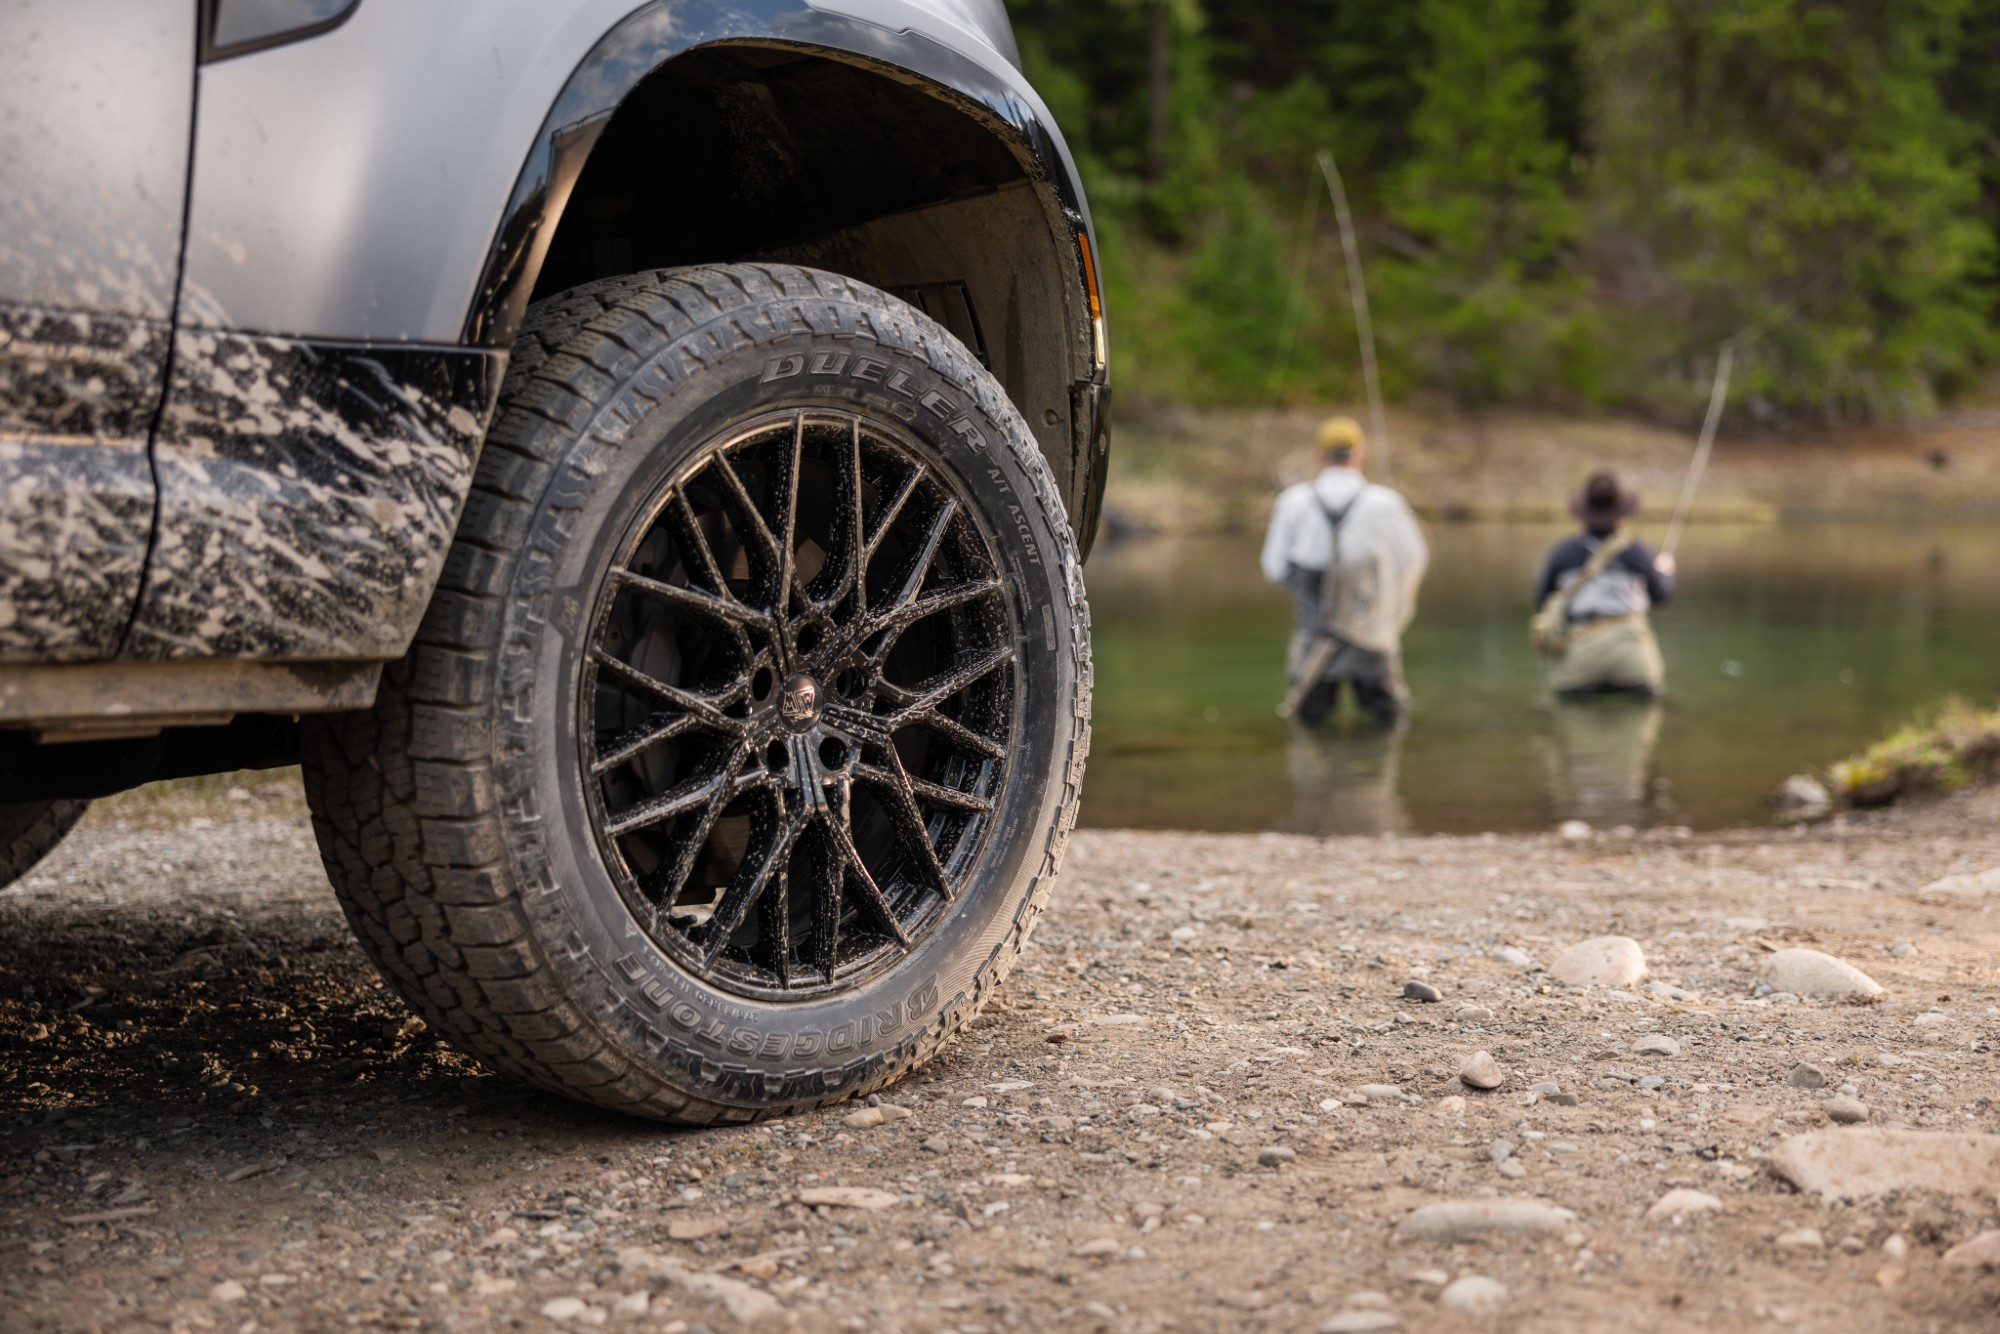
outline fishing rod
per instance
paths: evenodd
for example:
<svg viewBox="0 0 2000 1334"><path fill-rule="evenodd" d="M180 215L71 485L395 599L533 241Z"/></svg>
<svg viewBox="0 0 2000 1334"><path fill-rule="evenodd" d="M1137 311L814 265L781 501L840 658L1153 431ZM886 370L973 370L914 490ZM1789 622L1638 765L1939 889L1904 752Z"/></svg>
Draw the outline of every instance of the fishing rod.
<svg viewBox="0 0 2000 1334"><path fill-rule="evenodd" d="M1365 387L1369 403L1372 446L1379 476L1386 482L1390 472L1389 440L1379 380L1371 320L1356 238L1343 182L1332 153L1323 148L1317 155L1318 164L1332 196L1340 235L1360 348Z"/></svg>
<svg viewBox="0 0 2000 1334"><path fill-rule="evenodd" d="M1684 480L1677 506L1662 544L1661 554L1671 556L1675 551L1695 494L1711 454L1722 411L1726 401L1733 364L1736 340L1732 338L1722 343L1712 385L1710 401L1695 453Z"/></svg>

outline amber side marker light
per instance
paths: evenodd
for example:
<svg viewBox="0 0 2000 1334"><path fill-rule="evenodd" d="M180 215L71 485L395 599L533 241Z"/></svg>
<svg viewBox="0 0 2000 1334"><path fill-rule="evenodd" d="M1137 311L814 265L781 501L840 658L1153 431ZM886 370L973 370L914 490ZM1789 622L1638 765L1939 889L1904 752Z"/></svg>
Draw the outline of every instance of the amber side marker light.
<svg viewBox="0 0 2000 1334"><path fill-rule="evenodd" d="M1098 273L1090 240L1087 234L1079 232L1078 243L1086 284L1093 340L1093 349L1096 367L1101 370L1108 368L1108 348Z"/></svg>

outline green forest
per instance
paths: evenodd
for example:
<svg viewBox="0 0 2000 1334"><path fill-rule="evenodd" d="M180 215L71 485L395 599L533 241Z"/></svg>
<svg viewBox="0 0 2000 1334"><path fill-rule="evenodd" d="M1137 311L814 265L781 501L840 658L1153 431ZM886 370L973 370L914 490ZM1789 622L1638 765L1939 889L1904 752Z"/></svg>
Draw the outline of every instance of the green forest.
<svg viewBox="0 0 2000 1334"><path fill-rule="evenodd" d="M1468 406L1498 403L1629 409L1675 417L1700 410L1720 344L1737 340L1731 410L1763 420L1916 421L1977 383L2000 351L2000 0L1010 0L1026 66L1079 158L1099 232L1120 395L1211 406L1353 399L1359 392L1357 342L1338 232L1314 156L1332 152L1349 194L1390 398L1436 393Z"/></svg>

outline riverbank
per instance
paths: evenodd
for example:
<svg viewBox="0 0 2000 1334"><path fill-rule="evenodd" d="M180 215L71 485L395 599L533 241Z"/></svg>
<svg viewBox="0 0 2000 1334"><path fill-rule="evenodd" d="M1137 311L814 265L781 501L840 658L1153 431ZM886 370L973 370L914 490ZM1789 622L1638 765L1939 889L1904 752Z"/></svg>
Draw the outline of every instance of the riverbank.
<svg viewBox="0 0 2000 1334"><path fill-rule="evenodd" d="M1920 427L1722 434L1693 515L1699 522L1981 520L2000 515L2000 409L1982 405L1944 413ZM1592 467L1613 466L1641 493L1646 521L1663 524L1672 511L1694 446L1694 431L1626 418L1585 418L1527 411L1468 414L1437 406L1405 405L1389 411L1389 476L1428 519L1566 519L1565 500ZM1261 529L1277 486L1308 474L1314 433L1322 411L1194 410L1160 405L1119 405L1108 499L1114 532L1206 533Z"/></svg>
<svg viewBox="0 0 2000 1334"><path fill-rule="evenodd" d="M1990 1329L2000 1278L1963 1247L2000 1223L1999 894L1976 879L1927 893L1936 880L2000 865L2000 794L1989 790L1798 830L1618 836L1304 837L1081 831L1034 945L974 1030L864 1116L846 1105L764 1126L664 1131L521 1090L437 1043L381 985L351 941L320 869L292 776L108 800L0 910L0 1290L24 1328L485 1328L1015 1330L1449 1330L1490 1302L1502 1328L1528 1330ZM1811 999L1759 988L1779 949L1838 955L1885 988L1875 998ZM1633 940L1646 973L1611 985L1569 985L1555 971L1566 945L1601 935ZM1801 1191L1780 1174L1846 1146L1880 1175ZM1455 1076L1482 1049L1500 1066L1500 1086L1481 1092ZM1464 1232L1499 1209L1524 1231Z"/></svg>

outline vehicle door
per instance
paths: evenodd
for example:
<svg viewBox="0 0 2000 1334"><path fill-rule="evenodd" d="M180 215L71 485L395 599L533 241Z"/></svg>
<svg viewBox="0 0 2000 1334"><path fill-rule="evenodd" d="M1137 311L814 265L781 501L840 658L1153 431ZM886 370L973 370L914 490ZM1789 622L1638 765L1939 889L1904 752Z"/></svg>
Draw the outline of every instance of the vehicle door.
<svg viewBox="0 0 2000 1334"><path fill-rule="evenodd" d="M156 499L147 441L163 392L179 268L194 98L197 5L191 0L8 0L0 10L0 662L96 661L116 655L140 592Z"/></svg>

